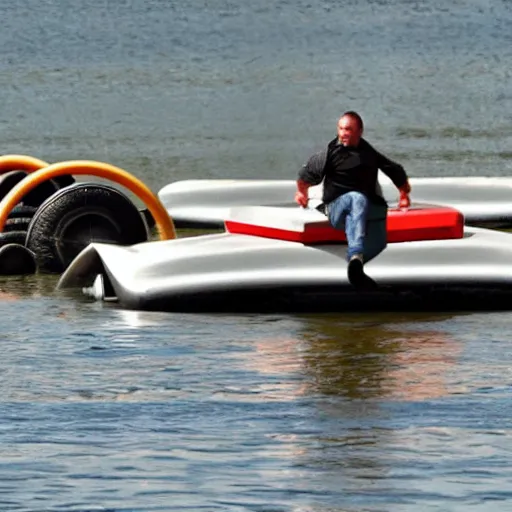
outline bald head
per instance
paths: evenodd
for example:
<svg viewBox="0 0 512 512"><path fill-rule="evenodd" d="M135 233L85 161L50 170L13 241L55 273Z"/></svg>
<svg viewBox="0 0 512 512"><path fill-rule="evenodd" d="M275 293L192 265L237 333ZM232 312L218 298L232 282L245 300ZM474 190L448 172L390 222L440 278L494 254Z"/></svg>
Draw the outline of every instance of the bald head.
<svg viewBox="0 0 512 512"><path fill-rule="evenodd" d="M357 146L363 133L364 128L362 118L355 111L347 111L339 119L337 125L337 129L338 141L345 146Z"/></svg>

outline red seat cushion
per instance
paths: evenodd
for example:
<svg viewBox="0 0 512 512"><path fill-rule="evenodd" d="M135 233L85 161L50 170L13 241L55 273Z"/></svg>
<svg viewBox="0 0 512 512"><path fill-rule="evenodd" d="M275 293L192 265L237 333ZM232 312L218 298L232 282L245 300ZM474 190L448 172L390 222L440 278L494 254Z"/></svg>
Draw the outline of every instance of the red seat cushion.
<svg viewBox="0 0 512 512"><path fill-rule="evenodd" d="M387 225L388 243L399 242L444 239L457 239L463 237L464 223L464 218L461 212L453 208L437 206L425 206L414 206L406 210L394 209L388 209ZM298 242L306 244L314 244L336 242L346 242L345 232L332 228L327 219L322 222L305 222L302 230L292 230L232 220L226 220L225 225L228 232Z"/></svg>

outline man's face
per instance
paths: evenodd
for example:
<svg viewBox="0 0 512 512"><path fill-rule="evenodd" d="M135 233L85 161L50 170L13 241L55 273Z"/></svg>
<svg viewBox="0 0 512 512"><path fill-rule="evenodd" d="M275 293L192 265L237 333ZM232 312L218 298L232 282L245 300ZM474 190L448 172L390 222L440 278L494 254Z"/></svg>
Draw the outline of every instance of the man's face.
<svg viewBox="0 0 512 512"><path fill-rule="evenodd" d="M339 119L337 127L338 140L345 146L357 146L362 135L362 131L359 127L357 120L350 116L344 116Z"/></svg>

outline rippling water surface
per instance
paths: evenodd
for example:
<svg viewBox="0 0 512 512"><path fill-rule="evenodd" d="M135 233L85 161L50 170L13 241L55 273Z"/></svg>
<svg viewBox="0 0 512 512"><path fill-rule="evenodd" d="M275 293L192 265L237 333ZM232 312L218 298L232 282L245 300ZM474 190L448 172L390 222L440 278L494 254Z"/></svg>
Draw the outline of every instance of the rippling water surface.
<svg viewBox="0 0 512 512"><path fill-rule="evenodd" d="M60 297L31 280L24 283L25 295L7 294L1 303L2 331L0 426L2 457L0 464L0 510L94 510L135 511L166 510L233 510L297 511L508 510L512 502L510 428L512 350L507 332L512 318L509 313L463 314L408 314L283 316L277 315L191 315L136 312Z"/></svg>
<svg viewBox="0 0 512 512"><path fill-rule="evenodd" d="M245 2L226 0L189 0L178 2L151 0L69 2L65 0L33 0L0 4L2 60L0 64L1 133L4 152L28 153L50 161L79 158L103 159L143 176L151 186L160 187L170 181L192 177L292 177L312 149L334 136L336 119L343 110L358 109L366 120L368 138L378 147L403 163L412 175L500 175L512 171L512 5L509 0L473 0L413 2L409 0L319 1L292 0Z"/></svg>
<svg viewBox="0 0 512 512"><path fill-rule="evenodd" d="M0 279L0 385L0 511L168 511L172 510L300 512L512 511L511 384L510 313L281 315L194 315L141 313L55 294L55 278ZM367 136L379 149L403 163L411 175L506 175L512 171L512 4L507 0L471 0L415 2L410 0L308 1L150 0L69 2L64 0L1 2L0 131L3 153L25 153L53 162L68 159L98 159L123 167L156 189L176 179L221 177L292 179L309 152L333 137L337 116L346 109L358 109L365 119Z"/></svg>

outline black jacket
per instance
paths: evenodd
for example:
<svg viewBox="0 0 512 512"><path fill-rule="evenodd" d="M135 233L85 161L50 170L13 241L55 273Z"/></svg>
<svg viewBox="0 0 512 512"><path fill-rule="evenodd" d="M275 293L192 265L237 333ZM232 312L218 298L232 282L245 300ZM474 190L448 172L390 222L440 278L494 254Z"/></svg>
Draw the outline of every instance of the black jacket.
<svg viewBox="0 0 512 512"><path fill-rule="evenodd" d="M357 147L347 147L340 144L337 138L328 144L327 149L313 155L301 169L298 178L312 185L317 185L324 179L323 202L327 204L346 192L357 191L364 193L372 202L381 203L383 200L379 193L378 180L378 169L382 170L399 189L407 180L407 174L401 165L390 160L376 150L365 140L361 139Z"/></svg>

